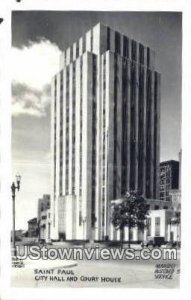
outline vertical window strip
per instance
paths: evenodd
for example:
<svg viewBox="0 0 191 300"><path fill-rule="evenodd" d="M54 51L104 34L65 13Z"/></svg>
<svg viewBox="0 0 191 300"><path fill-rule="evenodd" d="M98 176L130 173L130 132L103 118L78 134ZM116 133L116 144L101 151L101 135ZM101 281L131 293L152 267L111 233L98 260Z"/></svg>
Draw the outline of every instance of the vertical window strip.
<svg viewBox="0 0 191 300"><path fill-rule="evenodd" d="M130 148L131 166L130 171L131 169L130 180L130 189L133 190L135 189L135 154L136 130L135 125L136 127L135 120L135 98L136 80L135 74L136 72L136 66L134 62L132 62L131 67L131 124L130 141L131 139Z"/></svg>
<svg viewBox="0 0 191 300"><path fill-rule="evenodd" d="M86 50L86 39L85 35L82 39L82 52L83 54Z"/></svg>
<svg viewBox="0 0 191 300"><path fill-rule="evenodd" d="M82 110L82 96L83 80L83 66L82 57L80 57L80 194L81 196L82 188L82 129L83 125Z"/></svg>
<svg viewBox="0 0 191 300"><path fill-rule="evenodd" d="M96 181L95 183L96 177L96 89L97 69L97 62L96 57L94 54L92 57L92 214L91 219L92 223L92 227L94 227L95 215L95 195Z"/></svg>
<svg viewBox="0 0 191 300"><path fill-rule="evenodd" d="M147 47L147 67L150 68L150 49L151 48Z"/></svg>
<svg viewBox="0 0 191 300"><path fill-rule="evenodd" d="M157 111L158 93L158 76L157 72L155 72L155 76L154 91L154 196L157 197L157 162L157 149L158 131L158 120Z"/></svg>
<svg viewBox="0 0 191 300"><path fill-rule="evenodd" d="M76 98L76 94L75 96L76 90L76 62L73 62L72 86L72 121L72 194L75 194L75 122L76 118L75 116Z"/></svg>
<svg viewBox="0 0 191 300"><path fill-rule="evenodd" d="M66 150L65 154L66 174L65 182L66 190L66 195L68 195L69 189L69 79L70 81L69 74L69 66L67 66L66 73L66 113L65 111L66 118Z"/></svg>
<svg viewBox="0 0 191 300"><path fill-rule="evenodd" d="M150 198L150 172L151 154L151 73L149 69L147 69L147 103L146 114L147 118L146 125L146 135L147 133L146 142L146 153L147 157L146 162L146 197Z"/></svg>
<svg viewBox="0 0 191 300"><path fill-rule="evenodd" d="M70 49L70 62L74 61L73 60L73 46L71 46Z"/></svg>
<svg viewBox="0 0 191 300"><path fill-rule="evenodd" d="M120 37L121 37L119 32L115 32L115 52L119 54L120 54L121 50Z"/></svg>
<svg viewBox="0 0 191 300"><path fill-rule="evenodd" d="M57 158L56 153L57 149L56 144L56 135L57 123L56 125L57 119L57 101L56 103L57 99L57 78L55 75L54 86L54 179L53 194L53 198L55 202L56 200L56 169L57 171L56 166L56 160ZM55 210L54 213L53 220L53 224L55 227Z"/></svg>
<svg viewBox="0 0 191 300"><path fill-rule="evenodd" d="M121 183L122 181L121 188L121 193L124 194L126 190L127 169L127 153L126 149L127 143L127 60L123 58L122 73L122 117L122 140L121 159L122 166L121 179Z"/></svg>
<svg viewBox="0 0 191 300"><path fill-rule="evenodd" d="M139 99L138 98L139 106L139 115L138 134L138 182L139 192L142 193L143 189L143 161L144 159L143 154L143 150L144 146L143 144L144 126L144 67L141 65L139 65L139 91L138 95Z"/></svg>
<svg viewBox="0 0 191 300"><path fill-rule="evenodd" d="M129 58L129 39L125 36L123 36L123 56Z"/></svg>
<svg viewBox="0 0 191 300"><path fill-rule="evenodd" d="M76 60L79 56L79 41L77 41L76 44Z"/></svg>
<svg viewBox="0 0 191 300"><path fill-rule="evenodd" d="M102 226L106 225L105 224L104 216L105 198L106 177L106 169L105 165L106 159L106 54L104 54L103 57L103 101L102 120L102 128L103 132L102 145Z"/></svg>
<svg viewBox="0 0 191 300"><path fill-rule="evenodd" d="M56 144L56 135L57 123L56 125L57 119L57 110L56 112L57 108L57 102L56 104L57 93L57 79L55 76L54 85L54 199L56 199L56 153L57 149Z"/></svg>
<svg viewBox="0 0 191 300"><path fill-rule="evenodd" d="M79 197L80 195L79 202L79 224L81 227L82 221L82 198L81 200L82 192L82 128L83 124L82 111L82 98L83 80L83 64L82 57L80 57L80 166L79 185Z"/></svg>
<svg viewBox="0 0 191 300"><path fill-rule="evenodd" d="M93 52L93 30L91 30L90 33L91 37L90 38L90 51Z"/></svg>
<svg viewBox="0 0 191 300"><path fill-rule="evenodd" d="M132 41L132 55L131 53L132 60L137 61L137 42L133 40Z"/></svg>
<svg viewBox="0 0 191 300"><path fill-rule="evenodd" d="M107 50L110 50L110 29L111 28L107 27Z"/></svg>
<svg viewBox="0 0 191 300"><path fill-rule="evenodd" d="M144 46L141 44L139 44L139 62L140 64L144 64Z"/></svg>
<svg viewBox="0 0 191 300"><path fill-rule="evenodd" d="M60 73L60 147L59 145L60 151L60 156L59 173L59 194L61 197L63 190L63 186L62 182L63 176L63 69Z"/></svg>
<svg viewBox="0 0 191 300"><path fill-rule="evenodd" d="M118 78L118 65L117 54L115 54L114 59L114 116L113 120L114 124L114 148L113 165L113 169L114 167L113 174L113 199L116 199L117 191L116 187L117 183L117 100Z"/></svg>

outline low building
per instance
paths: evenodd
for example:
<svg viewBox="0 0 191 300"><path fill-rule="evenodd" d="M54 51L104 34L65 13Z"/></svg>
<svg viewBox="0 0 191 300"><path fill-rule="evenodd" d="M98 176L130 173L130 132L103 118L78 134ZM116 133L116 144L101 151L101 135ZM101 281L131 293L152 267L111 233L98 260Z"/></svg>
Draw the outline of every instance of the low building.
<svg viewBox="0 0 191 300"><path fill-rule="evenodd" d="M146 199L148 206L149 210L160 210L165 209L163 210L173 209L172 204L172 203L173 202L169 201L154 199Z"/></svg>
<svg viewBox="0 0 191 300"><path fill-rule="evenodd" d="M174 189L169 191L170 200L172 204L172 206L175 212L176 211L180 211L181 207L181 191L178 189Z"/></svg>
<svg viewBox="0 0 191 300"><path fill-rule="evenodd" d="M164 210L166 209L162 209L158 210L151 210L147 219L147 222L148 226L146 230L145 240L148 240L149 238L160 237L164 238L165 243L166 242L180 242L181 238L180 223L180 214L176 212L172 209Z"/></svg>
<svg viewBox="0 0 191 300"><path fill-rule="evenodd" d="M32 218L34 219L30 219L28 222L28 237L32 238L33 237L37 237L38 235L38 227L37 218Z"/></svg>
<svg viewBox="0 0 191 300"><path fill-rule="evenodd" d="M146 240L148 240L150 238L159 237L164 238L164 241L168 243L169 239L168 226L172 217L172 210L169 210L161 209L159 210L151 210L147 219L147 221L148 227L146 228L145 239Z"/></svg>
<svg viewBox="0 0 191 300"><path fill-rule="evenodd" d="M39 236L39 240L42 240L48 242L50 241L51 220L50 201L50 195L43 195L42 199L39 199L38 202L38 220Z"/></svg>
<svg viewBox="0 0 191 300"><path fill-rule="evenodd" d="M170 201L166 201L156 200L147 200L149 207L149 213L147 217L145 229L141 230L136 227L132 228L130 234L130 239L132 243L137 243L144 242L156 237L160 237L164 239L164 242L180 242L180 222L178 216L177 217L174 211ZM120 241L122 238L120 230L116 229L110 221L110 230L109 241ZM129 235L129 228L125 226L123 234L123 241L128 243ZM123 200L119 199L111 202L111 205L118 204ZM111 215L112 213L112 207L111 209Z"/></svg>
<svg viewBox="0 0 191 300"><path fill-rule="evenodd" d="M28 234L29 233L25 230L19 229L20 230L15 230L15 241L22 241ZM11 240L12 242L13 231L11 231Z"/></svg>

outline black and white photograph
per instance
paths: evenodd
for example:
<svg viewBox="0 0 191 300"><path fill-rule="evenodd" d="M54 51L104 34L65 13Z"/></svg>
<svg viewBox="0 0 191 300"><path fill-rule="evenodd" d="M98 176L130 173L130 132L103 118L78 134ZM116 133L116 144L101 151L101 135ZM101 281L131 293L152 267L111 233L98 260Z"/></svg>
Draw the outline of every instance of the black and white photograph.
<svg viewBox="0 0 191 300"><path fill-rule="evenodd" d="M12 79L12 170L13 178L11 187L12 203L12 226L10 234L12 257L11 283L13 287L75 287L150 288L167 289L178 288L180 283L181 227L181 165L182 157L181 134L182 84L182 13L173 11L46 11L12 11Z"/></svg>

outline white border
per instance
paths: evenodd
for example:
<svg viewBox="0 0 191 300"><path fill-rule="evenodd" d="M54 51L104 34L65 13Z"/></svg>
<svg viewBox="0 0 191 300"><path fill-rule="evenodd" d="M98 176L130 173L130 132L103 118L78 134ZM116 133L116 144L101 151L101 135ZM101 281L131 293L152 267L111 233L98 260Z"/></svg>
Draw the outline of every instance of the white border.
<svg viewBox="0 0 191 300"><path fill-rule="evenodd" d="M182 297L186 299L191 295L190 291L191 281L190 261L191 237L191 224L190 220L191 212L191 204L189 184L191 180L190 142L191 138L190 122L191 118L191 70L190 66L191 56L191 22L191 2L179 0L117 0L98 0L94 1L86 0L74 1L54 0L38 0L38 2L33 0L23 0L19 3L12 0L5 0L0 5L0 17L4 17L4 21L0 26L0 119L1 123L0 140L0 149L1 153L0 162L1 189L0 193L1 209L0 229L1 237L1 289L0 295L2 299L50 299L54 298L85 299L90 297L115 299L121 297L125 299L132 297L139 297L143 299L153 298L158 299L169 297L175 299ZM10 260L9 251L10 251L9 234L11 226L11 202L7 199L11 199L10 190L11 175L10 168L10 135L11 131L10 122L10 113L11 93L10 89L11 75L10 49L11 43L11 10L76 10L136 11L179 11L183 12L183 78L182 107L183 111L182 134L182 146L183 150L182 163L182 231L182 244L183 246L181 256L181 288L173 290L139 289L117 288L113 289L109 288L105 289L101 288L97 289L89 288L78 289L60 288L33 289L29 288L11 288L9 278L10 271L7 267Z"/></svg>

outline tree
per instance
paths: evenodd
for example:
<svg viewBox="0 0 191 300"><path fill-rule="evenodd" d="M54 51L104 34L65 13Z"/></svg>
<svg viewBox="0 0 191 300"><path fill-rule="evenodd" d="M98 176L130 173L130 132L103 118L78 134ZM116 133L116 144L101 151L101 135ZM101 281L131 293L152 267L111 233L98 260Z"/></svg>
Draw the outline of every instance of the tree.
<svg viewBox="0 0 191 300"><path fill-rule="evenodd" d="M122 232L124 232L124 228L127 227L129 228L128 241L129 249L130 247L130 232L132 228L136 226L141 230L142 230L146 227L145 223L148 213L148 206L143 196L138 193L134 191L130 191L132 192L126 192L126 194L122 197L122 201L119 203L112 206L113 211L112 212L112 218L111 220L114 227Z"/></svg>

